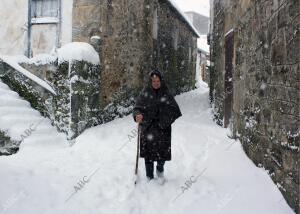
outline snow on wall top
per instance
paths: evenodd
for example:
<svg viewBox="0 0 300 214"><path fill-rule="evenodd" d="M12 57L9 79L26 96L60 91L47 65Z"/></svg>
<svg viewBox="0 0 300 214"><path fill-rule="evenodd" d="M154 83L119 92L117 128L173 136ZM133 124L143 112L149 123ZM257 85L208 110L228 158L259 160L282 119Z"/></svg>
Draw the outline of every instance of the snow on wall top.
<svg viewBox="0 0 300 214"><path fill-rule="evenodd" d="M50 85L43 80L36 76L19 65L14 59L7 56L1 56L0 54L0 59L1 59L6 63L24 75L30 79L35 82L39 85L46 89L53 94L56 95L56 93Z"/></svg>
<svg viewBox="0 0 300 214"><path fill-rule="evenodd" d="M58 63L61 63L65 61L75 60L82 61L86 61L96 65L100 64L100 60L99 55L96 51L90 44L81 42L72 42L74 43L69 43L57 50L58 56Z"/></svg>
<svg viewBox="0 0 300 214"><path fill-rule="evenodd" d="M199 33L198 32L192 23L189 19L185 14L179 7L175 2L174 0L167 0L167 2L169 2L173 7L182 17L192 29L197 36L200 37Z"/></svg>
<svg viewBox="0 0 300 214"><path fill-rule="evenodd" d="M58 49L53 51L49 54L39 54L35 56L32 58L27 58L26 56L22 55L6 56L8 57L12 60L18 63L25 63L29 64L42 65L49 64L55 62L58 58L58 63L61 63L66 61L75 60L81 61L82 60L89 62L93 64L99 64L100 62L98 53L95 50L90 44L86 43L79 42L75 42L73 43L69 43Z"/></svg>
<svg viewBox="0 0 300 214"><path fill-rule="evenodd" d="M39 54L31 58L27 58L27 57L23 55L18 55L10 56L8 57L18 63L24 63L28 64L43 65L53 63L57 60L57 56L54 54Z"/></svg>

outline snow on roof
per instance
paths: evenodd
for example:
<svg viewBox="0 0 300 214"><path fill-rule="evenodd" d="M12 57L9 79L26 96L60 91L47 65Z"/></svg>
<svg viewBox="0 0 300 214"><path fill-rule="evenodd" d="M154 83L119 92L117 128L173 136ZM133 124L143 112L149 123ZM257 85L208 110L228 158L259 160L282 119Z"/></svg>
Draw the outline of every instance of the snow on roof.
<svg viewBox="0 0 300 214"><path fill-rule="evenodd" d="M56 95L56 93L50 85L43 80L33 74L22 67L12 58L8 56L1 56L0 54L0 59L1 59L6 63L12 67L16 70L23 74L23 75L27 77L38 84L39 85L46 89L53 94Z"/></svg>
<svg viewBox="0 0 300 214"><path fill-rule="evenodd" d="M65 61L75 60L82 61L86 61L96 65L100 64L99 54L96 51L90 44L81 42L72 42L74 43L69 43L57 50L58 56L58 63L61 63Z"/></svg>
<svg viewBox="0 0 300 214"><path fill-rule="evenodd" d="M167 2L169 2L173 7L181 16L186 22L189 26L194 32L199 38L200 36L197 30L187 16L179 7L175 2L174 0L167 0Z"/></svg>

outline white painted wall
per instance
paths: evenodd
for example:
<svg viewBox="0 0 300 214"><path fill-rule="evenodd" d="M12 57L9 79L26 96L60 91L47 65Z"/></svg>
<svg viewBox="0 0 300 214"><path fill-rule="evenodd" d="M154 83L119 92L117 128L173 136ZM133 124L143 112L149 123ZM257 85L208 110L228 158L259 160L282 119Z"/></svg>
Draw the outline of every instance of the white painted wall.
<svg viewBox="0 0 300 214"><path fill-rule="evenodd" d="M26 49L27 39L27 21L28 5L27 7L28 0L1 0L0 15L0 54L15 55L19 54L23 54Z"/></svg>
<svg viewBox="0 0 300 214"><path fill-rule="evenodd" d="M73 4L73 0L61 0L62 4L62 23L61 30L62 28L61 41L61 45L64 45L68 43L72 42L72 16Z"/></svg>
<svg viewBox="0 0 300 214"><path fill-rule="evenodd" d="M1 0L0 15L1 15L0 22L0 54L7 55L21 55L26 53L27 47L27 34L28 4L28 0ZM32 47L34 55L42 53L47 53L52 50L54 46L55 36L55 30L53 29L53 25L34 25L32 29ZM61 29L60 42L62 46L68 43L72 42L72 16L73 0L62 0L62 18Z"/></svg>

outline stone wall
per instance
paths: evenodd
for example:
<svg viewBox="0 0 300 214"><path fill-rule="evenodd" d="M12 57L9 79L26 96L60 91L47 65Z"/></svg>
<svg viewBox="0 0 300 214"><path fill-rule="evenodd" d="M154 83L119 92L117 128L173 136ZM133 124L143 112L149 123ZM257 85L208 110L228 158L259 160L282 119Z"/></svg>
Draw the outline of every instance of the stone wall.
<svg viewBox="0 0 300 214"><path fill-rule="evenodd" d="M226 6L223 1L214 0L214 16L212 58L214 65L211 75L211 97L214 107L216 121L223 126L224 110L224 78L225 66L224 62L225 56L224 35L230 28L234 28L234 55L233 62L234 66L233 79L233 105L232 130L235 137L240 139L245 151L255 164L266 169L280 190L290 206L299 213L299 166L300 116L299 112L300 106L300 57L299 53L300 41L300 3L296 0L287 0L279 1L275 0L261 1L235 0L227 1Z"/></svg>
<svg viewBox="0 0 300 214"><path fill-rule="evenodd" d="M14 154L19 150L19 146L20 142L18 142L11 140L7 133L3 131L0 130L0 156L5 155L10 155Z"/></svg>
<svg viewBox="0 0 300 214"><path fill-rule="evenodd" d="M194 89L195 85L197 53L197 39L194 33L182 19L176 10L170 6L169 2L160 0L158 7L158 39L155 41L158 48L158 53L157 57L158 61L158 66L164 73L166 81L172 94L177 94Z"/></svg>
<svg viewBox="0 0 300 214"><path fill-rule="evenodd" d="M8 55L18 54L22 54L26 53L28 40L27 37L27 24L28 20L27 16L28 10L28 1L12 0L2 0L0 10L1 17L0 22L0 53Z"/></svg>
<svg viewBox="0 0 300 214"><path fill-rule="evenodd" d="M100 70L99 66L83 61L74 60L69 62L65 62L58 64L57 71L53 73L49 80L57 91L57 95L53 101L54 117L53 122L59 129L67 134L68 139L73 139L83 132L87 128L102 123L98 118L100 113L100 106L99 102L100 90L100 81L99 83Z"/></svg>
<svg viewBox="0 0 300 214"><path fill-rule="evenodd" d="M211 53L211 58L213 66L211 66L210 75L210 99L212 102L214 113L215 120L217 124L223 126L223 121L224 115L223 111L224 107L223 101L224 102L225 95L224 90L225 63L224 34L230 29L225 29L225 13L230 14L229 11L225 11L224 4L223 6L222 1L214 1L213 10L214 15L213 22L212 30ZM231 23L232 25L235 23Z"/></svg>
<svg viewBox="0 0 300 214"><path fill-rule="evenodd" d="M99 0L73 0L72 27L72 40L76 42L77 41L89 43L92 36L99 36L101 30L100 21L100 16L101 14Z"/></svg>
<svg viewBox="0 0 300 214"><path fill-rule="evenodd" d="M98 49L102 64L100 77L101 83L100 88L101 92L100 101L101 109L103 109L103 120L108 121L117 116L122 116L130 113L134 101L134 97L138 94L143 84L143 78L146 73L150 71L152 50L151 37L144 32L150 31L151 23L148 19L151 13L152 0L143 0L138 4L132 0L122 0L118 1L106 0L103 1L89 0L74 1L73 41L90 41L92 36L101 38L101 47ZM86 14L88 9L88 15L75 15L78 14Z"/></svg>
<svg viewBox="0 0 300 214"><path fill-rule="evenodd" d="M152 21L148 19L151 17L151 10L153 3L149 0L140 0L139 2L132 0L124 0L114 1L108 0L101 3L102 14L101 19L102 33L101 31L102 45L101 57L103 64L103 70L101 76L102 86L101 84L103 105L106 106L114 102L118 102L119 94L124 94L125 100L136 96L141 88L143 87L143 77L151 70L151 63L152 47L150 33L150 28Z"/></svg>

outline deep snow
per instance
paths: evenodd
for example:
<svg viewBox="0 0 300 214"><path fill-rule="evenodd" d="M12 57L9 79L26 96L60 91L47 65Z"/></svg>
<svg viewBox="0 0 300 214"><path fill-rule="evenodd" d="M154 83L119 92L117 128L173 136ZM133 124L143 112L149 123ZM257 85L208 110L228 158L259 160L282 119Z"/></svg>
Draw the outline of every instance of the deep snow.
<svg viewBox="0 0 300 214"><path fill-rule="evenodd" d="M55 143L44 138L29 140L35 137L35 133L24 140L19 151L16 155L0 157L0 213L47 214L106 214L110 213L123 214L161 214L165 213L212 214L218 213L227 214L289 214L293 213L272 181L265 170L256 167L245 155L239 142L229 139L225 134L229 131L216 125L212 120L211 110L208 101L208 88L203 82L198 89L175 97L184 115L173 124L172 143L172 161L165 164L165 174L168 180L163 187L154 182L147 183L144 174L144 161L140 158L140 182L135 188L133 183L136 147L136 125L133 121L132 116L117 119L109 123L88 129L76 139L76 143L70 148L66 142ZM44 135L55 137L55 133L44 132Z"/></svg>

